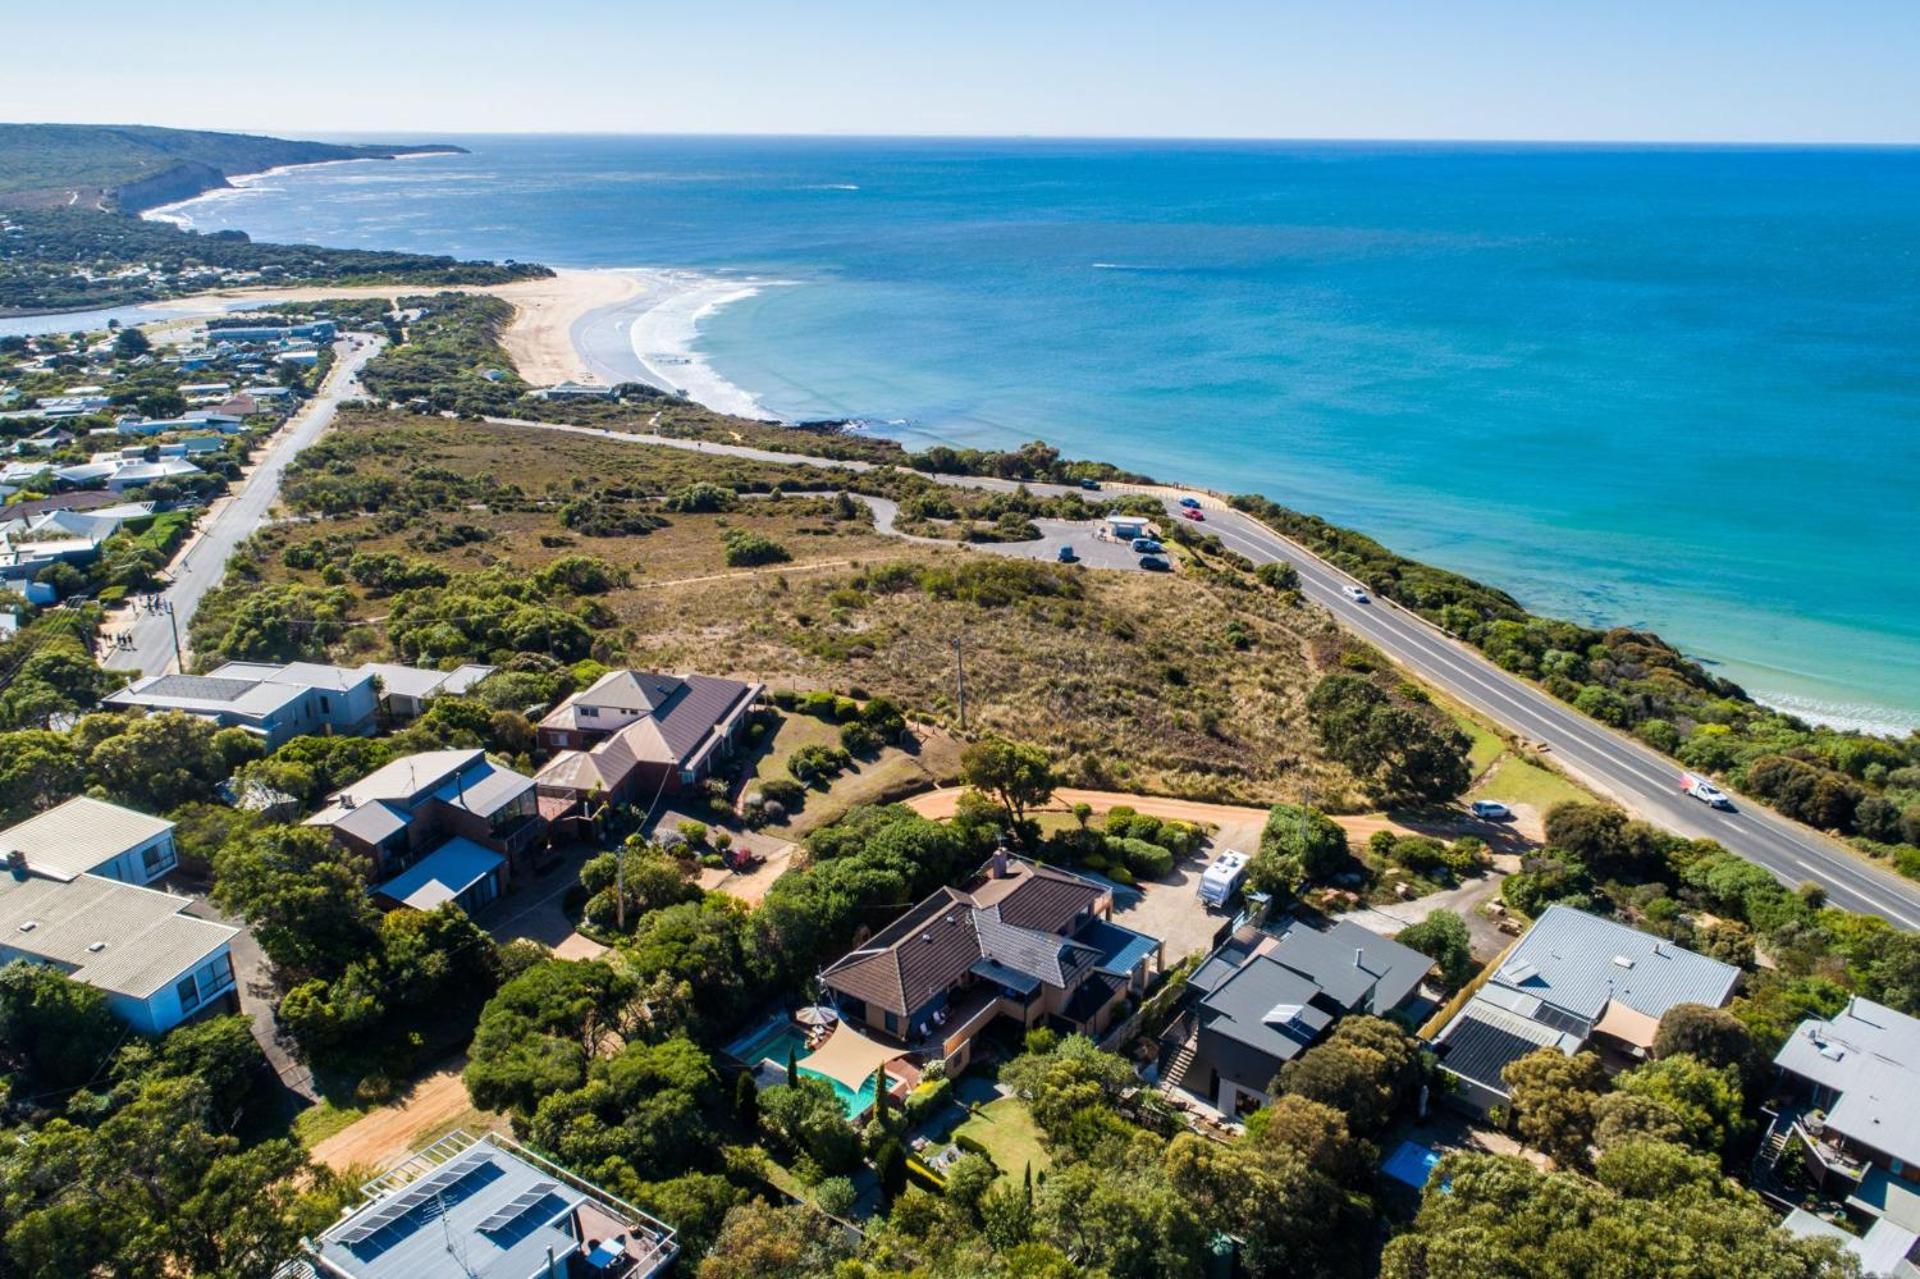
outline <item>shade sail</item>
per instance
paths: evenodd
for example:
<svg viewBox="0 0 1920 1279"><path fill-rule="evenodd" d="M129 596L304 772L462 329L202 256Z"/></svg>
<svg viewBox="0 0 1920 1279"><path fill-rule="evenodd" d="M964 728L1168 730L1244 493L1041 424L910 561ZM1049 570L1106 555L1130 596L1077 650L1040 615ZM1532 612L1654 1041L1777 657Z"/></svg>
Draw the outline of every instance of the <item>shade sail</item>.
<svg viewBox="0 0 1920 1279"><path fill-rule="evenodd" d="M854 1092L858 1092L881 1065L907 1054L904 1050L887 1047L862 1035L842 1021L819 1049L796 1063L799 1068L817 1073L839 1082Z"/></svg>
<svg viewBox="0 0 1920 1279"><path fill-rule="evenodd" d="M1643 1049L1651 1048L1659 1025L1659 1020L1628 1006L1616 999L1609 1002L1602 1016L1593 1028L1596 1033L1604 1034Z"/></svg>

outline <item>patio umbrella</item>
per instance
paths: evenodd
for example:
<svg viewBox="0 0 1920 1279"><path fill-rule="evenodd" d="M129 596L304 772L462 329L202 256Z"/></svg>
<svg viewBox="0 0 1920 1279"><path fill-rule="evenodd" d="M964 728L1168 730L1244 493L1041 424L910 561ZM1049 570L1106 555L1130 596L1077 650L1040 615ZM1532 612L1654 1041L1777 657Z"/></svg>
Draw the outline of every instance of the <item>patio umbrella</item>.
<svg viewBox="0 0 1920 1279"><path fill-rule="evenodd" d="M819 1004L800 1009L795 1015L797 1021L804 1025L813 1026L824 1026L834 1024L838 1019L838 1015L833 1009Z"/></svg>

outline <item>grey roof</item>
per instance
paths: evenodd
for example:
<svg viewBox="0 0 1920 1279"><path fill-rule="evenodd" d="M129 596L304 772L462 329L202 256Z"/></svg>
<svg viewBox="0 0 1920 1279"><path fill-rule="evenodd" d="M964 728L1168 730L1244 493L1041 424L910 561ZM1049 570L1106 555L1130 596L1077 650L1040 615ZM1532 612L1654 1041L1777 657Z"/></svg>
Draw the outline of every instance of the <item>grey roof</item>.
<svg viewBox="0 0 1920 1279"><path fill-rule="evenodd" d="M230 714L253 718L266 716L303 696L303 687L229 676L202 676L171 674L140 679L102 700L110 706L138 706L154 710L178 710L203 715Z"/></svg>
<svg viewBox="0 0 1920 1279"><path fill-rule="evenodd" d="M1333 1015L1312 1004L1320 990L1313 982L1267 956L1256 956L1200 1001L1201 1028L1255 1050L1276 1065L1297 1056L1332 1023Z"/></svg>
<svg viewBox="0 0 1920 1279"><path fill-rule="evenodd" d="M20 850L36 872L64 880L73 878L174 829L173 822L82 795L0 832L0 854Z"/></svg>
<svg viewBox="0 0 1920 1279"><path fill-rule="evenodd" d="M1314 982L1321 990L1347 1010L1359 1009L1377 1015L1393 1011L1411 994L1434 964L1430 957L1348 921L1340 921L1324 932L1297 921L1280 937L1279 944L1269 952L1273 959Z"/></svg>
<svg viewBox="0 0 1920 1279"><path fill-rule="evenodd" d="M32 875L22 880L0 872L0 949L57 963L76 981L143 1000L212 958L239 930L181 914L192 900L94 875L82 875L67 882Z"/></svg>
<svg viewBox="0 0 1920 1279"><path fill-rule="evenodd" d="M473 664L463 665L452 671L440 671L393 663L368 663L357 669L359 674L378 677L386 693L418 699L423 699L441 693L456 695L463 693L495 670L492 666Z"/></svg>
<svg viewBox="0 0 1920 1279"><path fill-rule="evenodd" d="M611 671L589 687L564 701L540 722L545 728L594 729L603 726L578 716L580 706L617 710L643 717L618 729L636 759L675 764L689 763L712 747L722 726L751 699L759 685L704 675L676 676L627 670Z"/></svg>
<svg viewBox="0 0 1920 1279"><path fill-rule="evenodd" d="M549 1272L549 1254L561 1274L574 1273L569 1260L585 1253L588 1239L624 1244L633 1268L621 1271L633 1279L649 1279L671 1265L679 1252L673 1229L503 1138L488 1134L475 1140L457 1131L365 1185L368 1201L321 1233L312 1247L325 1273L355 1279L411 1279L456 1274L476 1279L535 1279Z"/></svg>
<svg viewBox="0 0 1920 1279"><path fill-rule="evenodd" d="M1829 1107L1825 1126L1841 1135L1909 1163L1920 1163L1920 1108L1913 1103L1920 1097L1920 1022L1874 1001L1856 997L1831 1020L1810 1019L1801 1023L1775 1056L1774 1063L1784 1071L1840 1093L1839 1100Z"/></svg>
<svg viewBox="0 0 1920 1279"><path fill-rule="evenodd" d="M973 910L972 917L981 955L1016 971L1027 973L1054 987L1064 989L1100 960L1102 954L1098 949L1051 933L1011 925L1002 920L998 906L983 910Z"/></svg>
<svg viewBox="0 0 1920 1279"><path fill-rule="evenodd" d="M1611 1000L1657 1020L1676 1004L1694 1002L1718 1008L1729 999L1739 976L1739 969L1618 923L1565 906L1548 907L1490 978L1490 982L1526 994L1592 1022L1600 1018Z"/></svg>
<svg viewBox="0 0 1920 1279"><path fill-rule="evenodd" d="M1554 1045L1570 1055L1582 1042L1518 1014L1474 1000L1445 1027L1434 1043L1445 1069L1475 1081L1503 1095L1510 1094L1501 1074L1506 1065L1540 1048Z"/></svg>
<svg viewBox="0 0 1920 1279"><path fill-rule="evenodd" d="M657 712L686 688L685 681L670 675L621 669L608 672L573 699L580 704L647 713Z"/></svg>
<svg viewBox="0 0 1920 1279"><path fill-rule="evenodd" d="M349 799L357 806L383 800L411 804L433 792L463 770L484 759L484 751L475 749L447 749L414 753L394 760L335 793L333 799Z"/></svg>

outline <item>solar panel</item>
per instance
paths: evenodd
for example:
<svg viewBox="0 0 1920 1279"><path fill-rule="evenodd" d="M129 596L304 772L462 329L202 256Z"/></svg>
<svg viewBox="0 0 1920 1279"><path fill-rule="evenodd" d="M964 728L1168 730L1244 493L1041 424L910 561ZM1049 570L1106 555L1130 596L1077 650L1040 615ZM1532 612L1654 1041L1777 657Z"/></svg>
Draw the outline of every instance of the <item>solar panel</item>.
<svg viewBox="0 0 1920 1279"><path fill-rule="evenodd" d="M490 1151L470 1151L427 1174L373 1207L349 1226L340 1236L342 1242L349 1245L360 1243L397 1221L422 1204L436 1197L488 1161Z"/></svg>
<svg viewBox="0 0 1920 1279"><path fill-rule="evenodd" d="M1589 1026L1584 1020L1543 1003L1533 1014L1533 1019L1557 1031L1584 1037L1589 1031Z"/></svg>
<svg viewBox="0 0 1920 1279"><path fill-rule="evenodd" d="M482 1221L477 1228L485 1234L504 1230L522 1217L550 1194L560 1189L558 1183L543 1181L534 1184Z"/></svg>

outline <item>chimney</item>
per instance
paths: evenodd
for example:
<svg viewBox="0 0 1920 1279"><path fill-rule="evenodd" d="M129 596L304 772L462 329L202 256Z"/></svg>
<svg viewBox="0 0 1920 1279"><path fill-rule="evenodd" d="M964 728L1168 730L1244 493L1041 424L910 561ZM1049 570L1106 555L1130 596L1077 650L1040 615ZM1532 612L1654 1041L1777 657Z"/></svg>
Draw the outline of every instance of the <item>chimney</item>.
<svg viewBox="0 0 1920 1279"><path fill-rule="evenodd" d="M1364 969L1364 952L1363 948L1356 948L1354 952L1354 966L1358 969Z"/></svg>
<svg viewBox="0 0 1920 1279"><path fill-rule="evenodd" d="M6 859L7 869L18 879L25 879L28 874L28 866L26 856L23 850L17 849L12 849L7 852Z"/></svg>
<svg viewBox="0 0 1920 1279"><path fill-rule="evenodd" d="M990 864L990 878L1001 879L1006 877L1009 871L1008 853L1003 843L995 848Z"/></svg>

